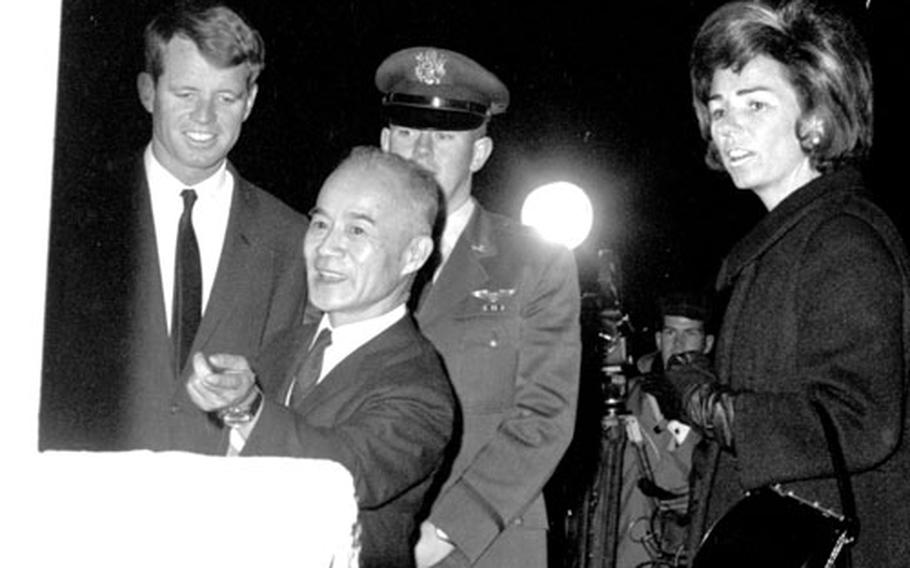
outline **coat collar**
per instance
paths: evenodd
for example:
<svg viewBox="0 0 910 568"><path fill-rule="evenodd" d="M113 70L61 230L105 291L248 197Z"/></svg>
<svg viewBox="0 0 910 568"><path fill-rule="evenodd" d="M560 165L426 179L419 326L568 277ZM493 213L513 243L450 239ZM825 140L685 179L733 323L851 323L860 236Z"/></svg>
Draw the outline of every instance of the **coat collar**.
<svg viewBox="0 0 910 568"><path fill-rule="evenodd" d="M496 244L492 237L494 229L491 215L478 204L473 214L471 219L465 229L463 237L458 244L469 248L477 259L481 259L497 255L497 249Z"/></svg>
<svg viewBox="0 0 910 568"><path fill-rule="evenodd" d="M861 191L863 187L862 177L859 171L851 167L847 167L819 177L794 192L783 200L760 221L732 250L723 263L717 279L717 289L722 290L731 284L743 269L766 251L804 218L824 205L846 194Z"/></svg>

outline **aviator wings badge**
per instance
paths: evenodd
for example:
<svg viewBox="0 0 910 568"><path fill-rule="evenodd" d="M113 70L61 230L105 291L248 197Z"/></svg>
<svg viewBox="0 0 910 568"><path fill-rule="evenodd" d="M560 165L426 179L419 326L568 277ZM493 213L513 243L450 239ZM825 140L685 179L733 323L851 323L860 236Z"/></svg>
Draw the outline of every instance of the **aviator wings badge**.
<svg viewBox="0 0 910 568"><path fill-rule="evenodd" d="M513 287L508 289L500 289L496 290L482 289L475 290L471 292L472 296L484 302L482 309L488 312L499 312L504 311L506 307L501 301L512 296L516 293Z"/></svg>

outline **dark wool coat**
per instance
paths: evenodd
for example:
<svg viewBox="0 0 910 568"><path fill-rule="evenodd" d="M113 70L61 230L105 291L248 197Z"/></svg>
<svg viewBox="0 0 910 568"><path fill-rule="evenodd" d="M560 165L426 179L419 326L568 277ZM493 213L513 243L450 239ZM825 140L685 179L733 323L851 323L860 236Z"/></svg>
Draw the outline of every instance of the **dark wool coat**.
<svg viewBox="0 0 910 568"><path fill-rule="evenodd" d="M708 441L696 450L693 478L694 533L689 547L698 542L708 526L742 496L743 491L778 482L799 495L840 511L840 501L822 428L809 403L808 389L820 388L822 403L832 416L844 449L856 499L861 532L853 551L855 568L881 568L907 566L910 559L910 452L906 410L908 330L910 326L910 287L907 254L895 227L882 211L862 195L862 179L856 170L848 169L820 177L783 200L736 246L725 261L718 278L718 289L730 293L716 352L719 380L742 392L736 397L734 429L735 455Z"/></svg>

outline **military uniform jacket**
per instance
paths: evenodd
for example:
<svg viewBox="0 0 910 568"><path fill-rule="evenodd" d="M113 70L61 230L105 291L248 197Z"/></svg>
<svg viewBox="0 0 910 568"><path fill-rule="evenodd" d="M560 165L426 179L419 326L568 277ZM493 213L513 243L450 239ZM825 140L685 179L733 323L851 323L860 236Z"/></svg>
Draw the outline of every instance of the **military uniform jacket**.
<svg viewBox="0 0 910 568"><path fill-rule="evenodd" d="M542 491L569 444L574 430L580 363L579 292L576 267L571 253L563 247L547 244L511 219L485 211L479 205L429 291L425 292L416 315L421 330L441 353L461 404L463 423L462 441L450 475L432 509L430 521L443 529L470 561L483 566L482 555L508 530L536 529L545 540L547 521ZM522 558L523 550L506 551L509 558Z"/></svg>
<svg viewBox="0 0 910 568"><path fill-rule="evenodd" d="M184 386L191 371L190 359L178 376L165 315L162 286L150 197L141 157L113 164L78 181L62 184L55 196L50 251L40 429L40 446L45 449L133 450L182 450L210 454L222 453L227 432L191 402ZM301 247L307 219L269 194L246 181L228 165L236 183L218 269L192 351L233 353L253 357L275 333L301 319L306 297L305 269Z"/></svg>
<svg viewBox="0 0 910 568"><path fill-rule="evenodd" d="M906 252L894 226L882 212L863 196L860 173L850 169L822 176L781 201L729 254L719 274L718 288L731 290L716 351L719 380L742 393L735 398L734 454L719 450L716 444L700 445L694 454L693 549L708 525L740 498L743 491L779 482L804 498L840 511L840 502L827 445L819 419L810 406L809 389L819 389L821 401L835 422L851 475L861 529L853 555L855 567L904 567L910 555L910 445L906 406L908 337L910 330L910 282Z"/></svg>

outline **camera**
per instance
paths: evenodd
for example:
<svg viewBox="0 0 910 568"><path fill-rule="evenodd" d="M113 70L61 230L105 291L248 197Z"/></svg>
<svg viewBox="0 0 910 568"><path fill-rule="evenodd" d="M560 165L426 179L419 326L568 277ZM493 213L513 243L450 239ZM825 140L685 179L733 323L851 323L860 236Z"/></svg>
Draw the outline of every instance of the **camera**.
<svg viewBox="0 0 910 568"><path fill-rule="evenodd" d="M635 371L629 351L630 339L634 332L629 315L624 311L619 291L617 263L615 255L610 249L599 249L597 253L597 270L596 283L591 290L582 295L582 314L585 343L589 352L589 369L597 368L604 413L608 418L627 414L626 403L628 379Z"/></svg>

